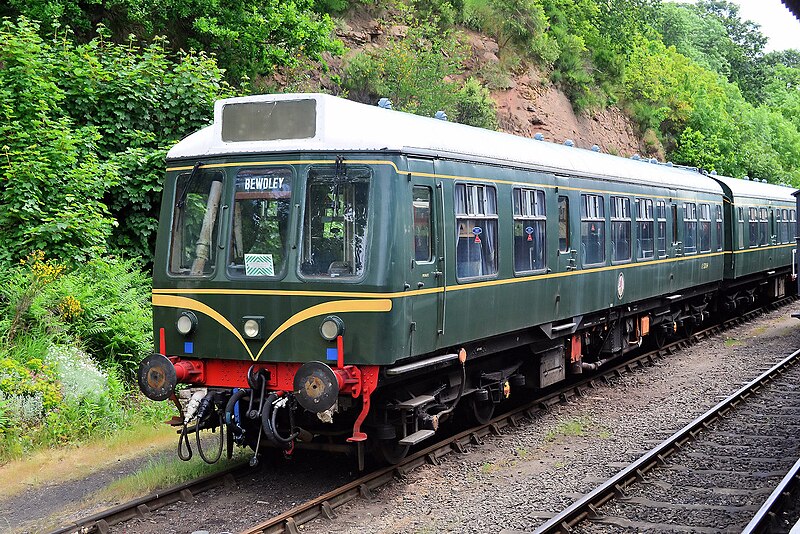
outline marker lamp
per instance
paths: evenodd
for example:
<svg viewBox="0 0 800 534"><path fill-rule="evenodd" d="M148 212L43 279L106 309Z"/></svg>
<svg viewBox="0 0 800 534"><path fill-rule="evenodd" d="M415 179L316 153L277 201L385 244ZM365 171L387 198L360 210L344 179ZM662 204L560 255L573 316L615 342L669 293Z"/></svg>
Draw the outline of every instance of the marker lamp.
<svg viewBox="0 0 800 534"><path fill-rule="evenodd" d="M185 336L189 334L194 331L197 325L197 318L192 312L184 311L179 316L176 322L176 328L180 334Z"/></svg>
<svg viewBox="0 0 800 534"><path fill-rule="evenodd" d="M344 333L344 322L337 316L328 316L322 321L320 328L320 333L323 339L331 342Z"/></svg>
<svg viewBox="0 0 800 534"><path fill-rule="evenodd" d="M254 340L263 339L264 333L264 316L244 316L242 319L242 331L246 339Z"/></svg>

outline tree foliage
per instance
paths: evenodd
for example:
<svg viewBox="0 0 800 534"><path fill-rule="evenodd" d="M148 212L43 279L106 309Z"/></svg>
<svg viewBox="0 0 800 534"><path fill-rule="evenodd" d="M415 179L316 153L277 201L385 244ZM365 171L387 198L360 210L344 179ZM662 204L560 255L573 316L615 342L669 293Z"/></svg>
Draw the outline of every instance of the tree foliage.
<svg viewBox="0 0 800 534"><path fill-rule="evenodd" d="M235 81L271 72L275 66L292 65L301 57L317 59L324 50L339 53L343 50L341 43L332 37L333 23L329 15L316 13L313 0L234 0L222 2L218 0L194 0L190 2L138 0L9 0L8 14L42 21L44 33L51 35L65 27L71 28L82 41L92 40L99 24L108 27L115 42L127 42L131 34L148 41L157 36L165 36L174 51L194 49L216 54L221 67L228 70L229 80ZM321 5L321 8L342 8L341 2Z"/></svg>
<svg viewBox="0 0 800 534"><path fill-rule="evenodd" d="M152 248L166 147L210 122L213 100L233 93L213 60L204 54L180 54L172 58L161 40L142 47L131 41L126 45L113 44L102 29L99 36L82 45L67 38L42 40L38 25L21 17L17 23L5 19L0 30L0 65L0 101L3 105L0 126L3 142L0 169L4 183L0 191L0 229L8 244L0 251L0 259L21 258L34 249L47 250L49 254L78 263L112 248L149 262Z"/></svg>

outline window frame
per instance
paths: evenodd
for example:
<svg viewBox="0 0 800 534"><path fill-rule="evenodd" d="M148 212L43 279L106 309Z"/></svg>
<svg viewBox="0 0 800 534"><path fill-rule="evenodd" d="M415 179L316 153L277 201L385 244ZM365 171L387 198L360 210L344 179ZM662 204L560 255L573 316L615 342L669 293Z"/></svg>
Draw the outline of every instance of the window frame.
<svg viewBox="0 0 800 534"><path fill-rule="evenodd" d="M374 209L376 187L375 168L369 165L358 163L353 163L346 166L345 173L354 168L369 171L368 183L366 223L364 227L364 262L361 274L349 276L327 276L303 273L302 268L305 258L306 236L306 216L308 208L309 175L314 171L320 172L331 168L335 173L335 162L310 165L304 170L302 184L298 179L298 186L302 186L303 197L301 204L301 213L296 216L299 221L300 227L296 260L296 274L300 280L317 282L324 281L346 284L354 284L362 282L367 276L369 271L370 237L373 231L373 217L370 217L370 210Z"/></svg>
<svg viewBox="0 0 800 534"><path fill-rule="evenodd" d="M497 195L497 186L493 183L477 183L465 181L454 182L453 191L453 212L455 231L455 255L454 260L456 279L457 283L464 283L497 278L500 270L499 247L499 234L500 230ZM459 276L458 245L461 238L459 234L459 219L470 220L494 221L495 225L494 271L491 273L465 277ZM469 212L470 204L480 204L477 191L491 189L494 193L494 214ZM465 213L458 212L456 208L457 204L456 198L460 186L465 187ZM489 206L489 197L484 191L483 198L484 211ZM468 193L471 189L475 194Z"/></svg>
<svg viewBox="0 0 800 534"><path fill-rule="evenodd" d="M548 266L547 247L547 196L545 190L528 187L516 186L512 188L512 240L515 245L512 249L513 261L513 267L515 275L527 275L546 272ZM517 270L516 227L518 221L533 221L542 227L541 236L541 248L542 266L534 269ZM517 196L519 192L519 203L517 203ZM534 232L527 235L531 236L535 234L535 227ZM529 213L532 208L535 213Z"/></svg>
<svg viewBox="0 0 800 534"><path fill-rule="evenodd" d="M749 231L748 248L757 248L759 245L759 230L758 209L755 207L748 207L748 229Z"/></svg>
<svg viewBox="0 0 800 534"><path fill-rule="evenodd" d="M666 200L656 200L654 207L654 215L658 232L656 235L656 247L659 259L668 258L667 225L667 217ZM663 239L663 249L659 247Z"/></svg>
<svg viewBox="0 0 800 534"><path fill-rule="evenodd" d="M617 265L632 262L632 250L633 246L632 241L632 220L630 203L630 198L626 196L616 195L610 196L610 220L612 252L611 265ZM627 226L628 243L627 252L627 257L619 259L615 258L618 252L616 234L614 229L620 226L624 227Z"/></svg>
<svg viewBox="0 0 800 534"><path fill-rule="evenodd" d="M412 184L411 199L412 231L412 258L415 263L419 265L428 265L437 262L435 246L434 226L435 222L433 206L434 202L434 196L433 187L426 185ZM415 195L415 190L425 190L428 194L428 216L427 220L428 236L428 249L429 253L428 258L423 260L417 259L416 252L417 252L416 241L417 233Z"/></svg>
<svg viewBox="0 0 800 534"><path fill-rule="evenodd" d="M655 204L652 199L642 198L635 198L636 206L637 240L637 260L651 260L656 258L656 244L657 238L655 232ZM642 245L642 227L649 224L650 233L652 242L652 246L650 250L650 257L644 254L645 251Z"/></svg>
<svg viewBox="0 0 800 534"><path fill-rule="evenodd" d="M683 202L683 225L684 229L683 252L684 255L694 255L698 253L698 225L697 202ZM693 230L691 230L694 245L691 250L687 247L687 243L690 232L690 228L693 224Z"/></svg>
<svg viewBox="0 0 800 534"><path fill-rule="evenodd" d="M599 249L603 252L603 257L600 261L592 263L584 263L585 250L581 250L581 265L584 267L596 267L608 265L608 259L606 249L606 237L605 196L591 193L581 193L581 207L580 205L581 228L580 232L581 236L581 247L583 247L584 236L583 229L584 223L588 223L592 222L599 223L602 230L602 245ZM594 200L591 204L592 210L588 209L590 205L586 203L590 198ZM585 209L592 212L591 214L585 214Z"/></svg>
<svg viewBox="0 0 800 534"><path fill-rule="evenodd" d="M716 203L715 208L715 223L717 238L717 246L716 251L719 252L724 249L724 216L722 206Z"/></svg>
<svg viewBox="0 0 800 534"><path fill-rule="evenodd" d="M712 221L710 204L706 203L700 203L699 208L697 232L697 248L699 253L710 253L712 249L712 232L711 225ZM703 248L703 234L706 233L707 248ZM702 227L706 227L705 231Z"/></svg>
<svg viewBox="0 0 800 534"><path fill-rule="evenodd" d="M211 182L218 181L213 179L214 175L221 177L221 181L220 205L218 206L214 226L211 231L211 243L209 247L212 257L208 259L212 266L210 272L197 275L191 274L191 266L188 273L182 274L173 270L176 226L178 222L177 206L179 194L179 181L185 177L187 181L191 176L192 172L181 172L175 176L172 201L170 212L170 237L168 245L166 272L168 277L176 279L210 279L217 275L217 267L219 248L216 242L222 223L221 219L224 214L222 209L226 195L226 190L228 179L227 173L217 169L209 169L197 168L194 180L202 174L212 175Z"/></svg>
<svg viewBox="0 0 800 534"><path fill-rule="evenodd" d="M294 206L296 195L295 190L298 183L296 168L292 166L267 166L263 167L272 170L284 169L289 171L290 186L289 209L286 242L284 249L285 260L280 270L276 270L274 276L247 276L243 270L241 274L233 273L230 267L234 241L236 200L236 182L243 170L257 170L262 167L246 167L237 170L236 174L233 178L232 195L230 214L228 220L228 241L226 245L225 255L226 259L225 268L226 277L231 280L280 280L284 278L289 270L289 261L291 254L292 242L292 228L296 210Z"/></svg>
<svg viewBox="0 0 800 534"><path fill-rule="evenodd" d="M759 216L758 220L759 232L759 247L769 246L770 242L769 221L769 211L766 207L761 207L758 212Z"/></svg>

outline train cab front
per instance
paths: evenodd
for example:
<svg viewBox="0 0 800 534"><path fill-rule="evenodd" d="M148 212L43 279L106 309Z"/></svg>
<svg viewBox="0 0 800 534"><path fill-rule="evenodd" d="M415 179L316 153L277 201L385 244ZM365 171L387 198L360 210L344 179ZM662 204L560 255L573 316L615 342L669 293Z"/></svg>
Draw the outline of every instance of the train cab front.
<svg viewBox="0 0 800 534"><path fill-rule="evenodd" d="M229 455L234 442L257 450L268 445L288 451L321 435L339 437L338 442L363 442L367 437L361 427L369 411L370 394L377 388L379 366L377 347L391 350L392 339L385 335L392 323L392 300L384 296L381 271L367 266L383 264L369 255L377 242L390 240L391 229L376 222L391 205L391 191L377 195L375 165L345 162L334 156L329 161L289 162L198 162L168 169L154 269L153 312L156 352L141 362L137 381L145 395L154 400L172 400L181 412L172 422L180 428L182 457L192 456L188 435L206 429L225 428Z"/></svg>

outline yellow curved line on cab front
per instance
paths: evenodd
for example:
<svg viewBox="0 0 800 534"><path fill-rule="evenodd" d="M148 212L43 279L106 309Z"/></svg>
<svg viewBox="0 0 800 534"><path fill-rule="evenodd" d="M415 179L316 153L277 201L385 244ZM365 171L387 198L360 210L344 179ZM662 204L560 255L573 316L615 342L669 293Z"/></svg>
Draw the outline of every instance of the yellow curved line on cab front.
<svg viewBox="0 0 800 534"><path fill-rule="evenodd" d="M244 339L237 329L223 316L217 311L205 304L196 300L185 297L162 295L153 294L152 299L152 305L157 306L187 309L205 314L213 319L232 333L233 333L254 361L255 359Z"/></svg>
<svg viewBox="0 0 800 534"><path fill-rule="evenodd" d="M282 333L293 326L301 322L313 317L335 313L358 312L389 312L392 308L392 301L388 299L383 299L375 300L372 299L368 300L346 300L332 301L316 305L297 313L289 318L274 331L260 349L254 360L258 360L263 352L270 343Z"/></svg>

